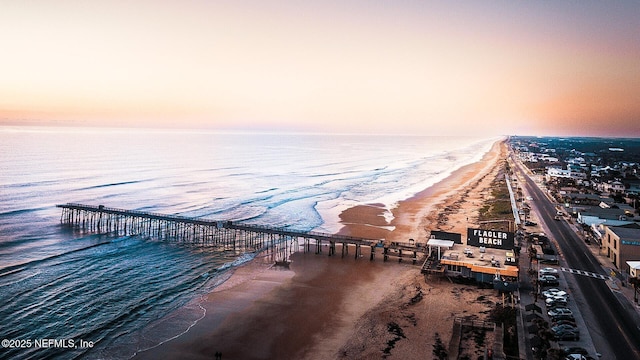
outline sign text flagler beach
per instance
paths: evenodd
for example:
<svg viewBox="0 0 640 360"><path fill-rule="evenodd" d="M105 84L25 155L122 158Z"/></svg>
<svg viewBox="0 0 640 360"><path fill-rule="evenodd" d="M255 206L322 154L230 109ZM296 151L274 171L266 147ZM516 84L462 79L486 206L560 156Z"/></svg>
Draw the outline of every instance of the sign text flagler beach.
<svg viewBox="0 0 640 360"><path fill-rule="evenodd" d="M514 234L510 232L491 230L468 228L467 241L467 246L482 246L503 249L513 249L514 245Z"/></svg>

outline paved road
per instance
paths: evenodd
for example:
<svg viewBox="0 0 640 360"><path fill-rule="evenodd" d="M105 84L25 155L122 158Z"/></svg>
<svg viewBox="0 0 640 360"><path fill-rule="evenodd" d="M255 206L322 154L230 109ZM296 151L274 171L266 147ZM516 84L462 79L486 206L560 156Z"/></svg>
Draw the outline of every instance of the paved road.
<svg viewBox="0 0 640 360"><path fill-rule="evenodd" d="M592 314L596 324L589 324L591 334L596 328L599 334L592 334L592 337L601 336L608 344L609 351L618 359L640 359L640 325L637 321L637 314L625 298L614 294L605 281L591 277L575 275L573 280L583 295L586 303L580 307L581 312L588 312ZM547 198L543 192L528 176L524 176L526 181L523 185L527 193L532 196L542 221L546 224L550 232L549 236L557 241L568 267L608 276L600 264L584 243L569 226L564 220L560 221L554 220L556 213L555 205Z"/></svg>

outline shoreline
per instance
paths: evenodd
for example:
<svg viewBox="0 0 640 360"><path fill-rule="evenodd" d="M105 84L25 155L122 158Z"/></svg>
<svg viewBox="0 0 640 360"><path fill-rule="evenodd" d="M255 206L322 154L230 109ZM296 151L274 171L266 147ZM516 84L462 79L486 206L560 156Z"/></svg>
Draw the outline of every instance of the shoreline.
<svg viewBox="0 0 640 360"><path fill-rule="evenodd" d="M439 322L442 329L436 330L447 343L450 332L441 319L431 319L432 314L420 314L413 312L398 319L394 317L405 312L412 299L420 294L421 299L430 298L440 308L456 311L455 302L450 301L446 307L437 300L447 295L446 291L424 281L416 265L384 263L379 259L374 260L333 257L299 252L293 255L290 269L268 266L258 258L234 270L228 280L197 301L205 310L204 316L180 336L137 354L135 359L167 356L188 359L207 359L219 351L227 358L306 358L310 359L343 358L357 358L379 353L388 349L389 326L413 318L415 330ZM399 203L392 211L393 219L389 223L383 214L387 209L379 204L358 205L345 210L339 215L343 225L338 234L372 238L384 237L388 241L406 241L411 237L419 243L425 243L428 231L435 229L461 232L473 218L473 206L469 206L443 222L438 208L460 205L460 194L470 195L469 187L482 185L483 179L497 167L505 143L497 140L480 161L465 165L434 185ZM406 341L399 341L387 351L402 358L402 353L409 356L416 350ZM417 305L424 306L432 301L424 300ZM465 200L467 205L474 205L473 200ZM470 297L467 302L474 303Z"/></svg>
<svg viewBox="0 0 640 360"><path fill-rule="evenodd" d="M482 162L485 156L491 152L496 143L501 143L505 141L506 137L498 137L489 140L487 149L482 146L483 151L479 157L473 157L466 161L462 161L458 168L453 167L453 170L448 169L437 175L431 180L419 185L414 185L408 190L401 192L402 196L387 196L365 203L345 205L340 205L328 208L323 205L323 201L317 204L317 210L323 219L324 223L318 226L315 230L327 233L339 234L345 224L351 222L349 219L343 220L343 213L362 206L367 207L380 208L384 210L377 214L389 222L390 224L394 217L392 212L401 202L413 199L416 195L435 187L440 183L445 182L455 176L456 172L469 166ZM393 226L387 226L388 230L393 230Z"/></svg>
<svg viewBox="0 0 640 360"><path fill-rule="evenodd" d="M413 235L417 243L426 243L427 230L441 229L440 223L430 224L424 219L434 220L430 213L433 213L436 207L455 195L461 189L468 186L474 181L478 181L487 174L494 162L498 160L500 148L505 141L496 141L480 161L466 165L454 171L446 178L438 182L408 199L399 202L397 206L391 210L393 218L390 222L386 222L383 214L386 209L378 204L370 204L358 205L346 210L340 216L344 225L337 234L365 237L377 238L372 236L378 233L384 233L387 241L408 241L405 237L413 232L416 223L420 223L418 235ZM445 226L442 230L449 231L455 229L462 229L466 231L466 223L463 227L457 223L452 226ZM394 230L386 230L385 227L392 227Z"/></svg>

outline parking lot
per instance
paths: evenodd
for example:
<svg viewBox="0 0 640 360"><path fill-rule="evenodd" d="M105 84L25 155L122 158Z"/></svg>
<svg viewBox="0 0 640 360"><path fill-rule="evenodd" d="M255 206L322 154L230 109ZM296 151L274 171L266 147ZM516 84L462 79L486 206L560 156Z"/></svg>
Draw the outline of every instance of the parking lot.
<svg viewBox="0 0 640 360"><path fill-rule="evenodd" d="M587 358L597 358L597 354L592 342L585 322L579 310L571 285L567 283L567 274L559 265L547 262L542 259L529 259L529 256L521 256L521 301L523 310L523 323L527 341L527 358L538 358L551 352L563 353L565 356L572 353L579 354ZM527 236L524 244L528 250L537 245L537 251L541 251L544 237L540 226L532 219L533 225L528 225L527 230L532 232ZM548 241L545 246L554 249L553 241ZM524 282L529 282L532 286L528 286Z"/></svg>

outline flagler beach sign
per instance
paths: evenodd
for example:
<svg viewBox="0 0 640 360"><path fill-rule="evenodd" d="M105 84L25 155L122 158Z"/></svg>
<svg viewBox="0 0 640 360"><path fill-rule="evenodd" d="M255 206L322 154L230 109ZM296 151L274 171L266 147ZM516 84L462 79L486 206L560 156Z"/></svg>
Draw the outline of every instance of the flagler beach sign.
<svg viewBox="0 0 640 360"><path fill-rule="evenodd" d="M468 228L467 235L467 245L479 247L482 246L501 249L513 249L514 245L514 233L510 232L491 230Z"/></svg>

